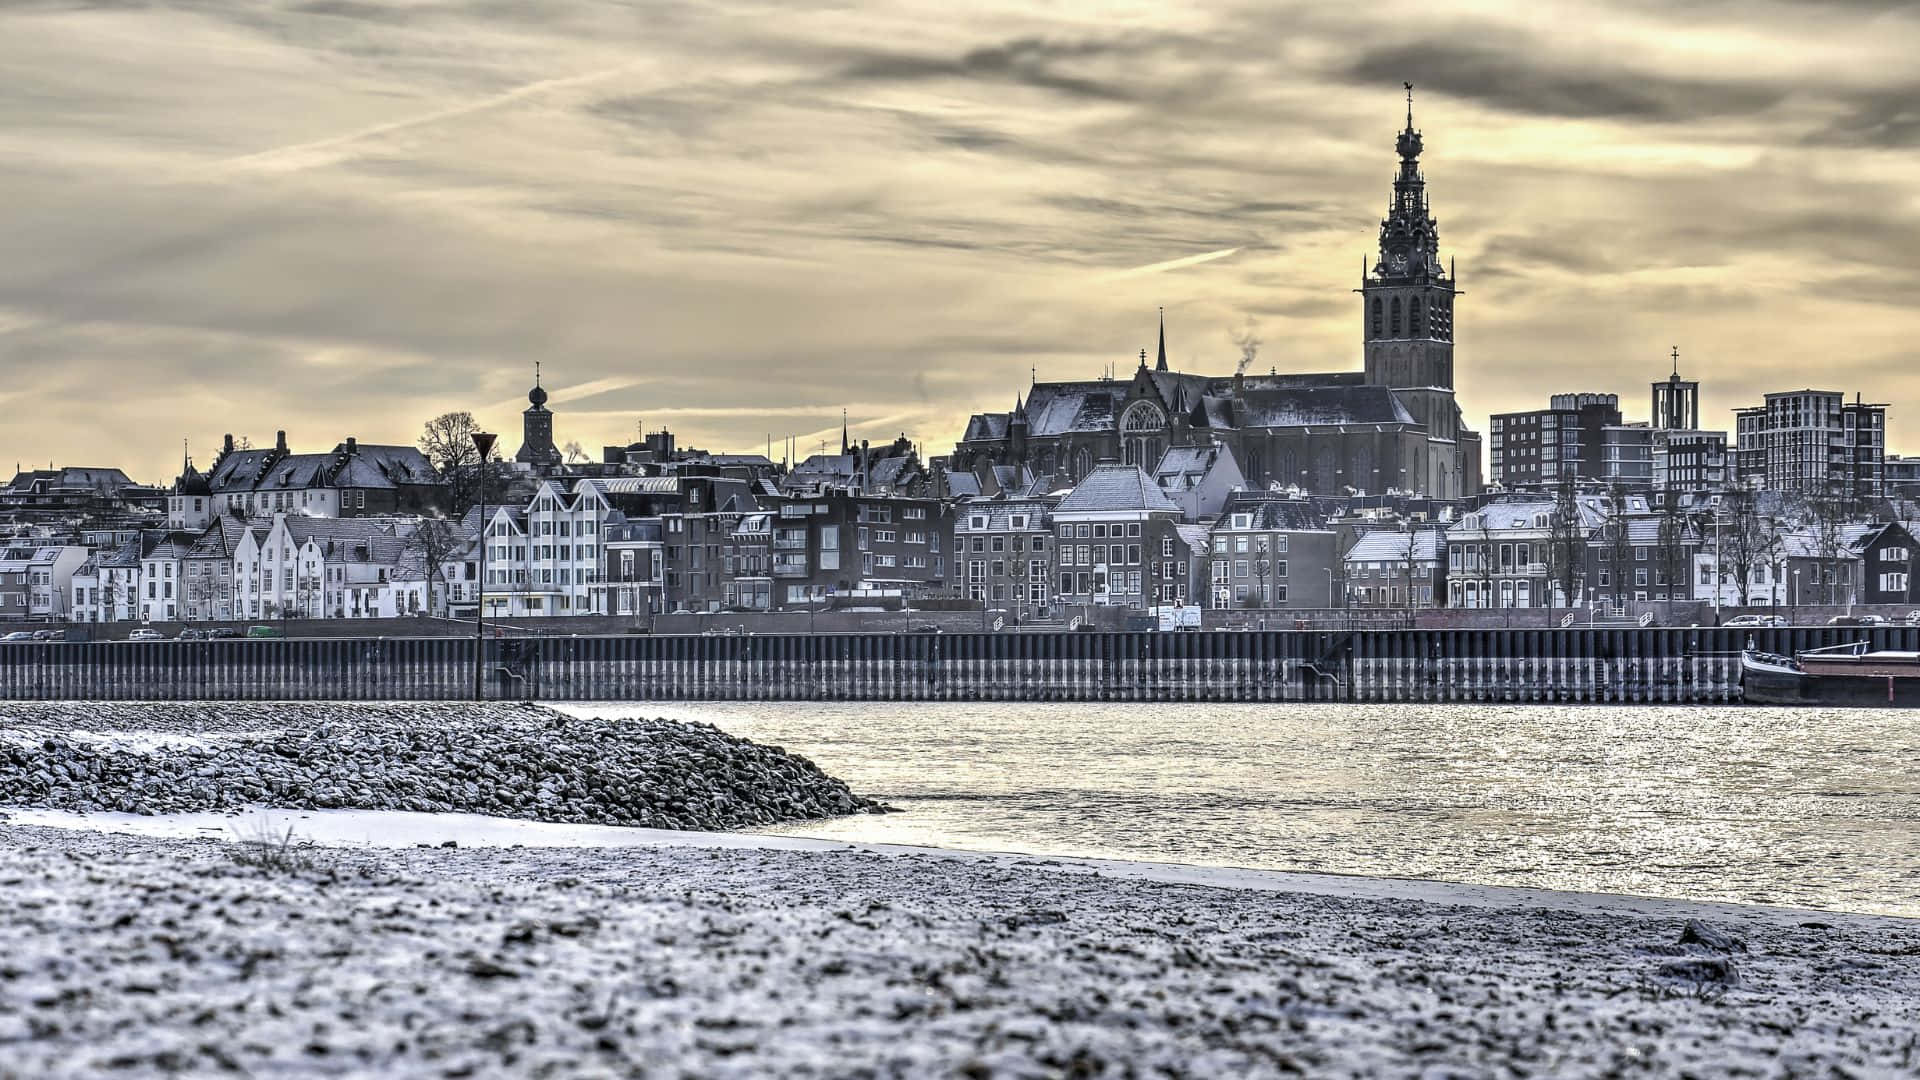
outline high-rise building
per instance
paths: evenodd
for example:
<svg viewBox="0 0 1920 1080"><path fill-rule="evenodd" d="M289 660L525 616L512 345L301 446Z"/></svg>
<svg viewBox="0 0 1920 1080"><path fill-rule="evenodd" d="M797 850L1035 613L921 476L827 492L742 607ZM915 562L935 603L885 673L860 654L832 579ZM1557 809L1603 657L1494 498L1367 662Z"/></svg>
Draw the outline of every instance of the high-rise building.
<svg viewBox="0 0 1920 1080"><path fill-rule="evenodd" d="M1607 432L1624 426L1616 393L1566 393L1553 395L1548 409L1492 415L1489 426L1490 474L1492 480L1510 490L1558 483L1562 478L1597 479L1604 477L1608 455ZM1632 436L1617 437L1616 443L1631 442ZM1615 458L1623 452L1616 444Z"/></svg>
<svg viewBox="0 0 1920 1080"><path fill-rule="evenodd" d="M1738 483L1753 488L1849 498L1872 498L1884 495L1885 404L1846 402L1841 391L1804 390L1767 394L1763 405L1736 410L1737 426L1736 462Z"/></svg>

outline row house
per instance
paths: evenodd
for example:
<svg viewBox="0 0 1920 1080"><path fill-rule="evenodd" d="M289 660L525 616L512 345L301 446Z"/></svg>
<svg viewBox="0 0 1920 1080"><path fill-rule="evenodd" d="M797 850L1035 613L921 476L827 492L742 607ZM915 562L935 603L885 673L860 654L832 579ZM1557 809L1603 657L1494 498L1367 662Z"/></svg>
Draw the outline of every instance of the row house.
<svg viewBox="0 0 1920 1080"><path fill-rule="evenodd" d="M766 499L770 517L773 606L799 610L819 606L836 596L898 596L907 600L943 595L947 590L947 538L953 536L953 508L942 500L830 489L807 495L778 496Z"/></svg>
<svg viewBox="0 0 1920 1080"><path fill-rule="evenodd" d="M603 523L602 546L605 569L591 589L593 608L602 614L633 615L652 614L667 610L665 590L665 561L662 524L658 518L628 519L616 510Z"/></svg>
<svg viewBox="0 0 1920 1080"><path fill-rule="evenodd" d="M197 540L196 533L178 530L151 532L143 541L140 561L138 618L143 622L166 621L180 620L184 604L185 560Z"/></svg>
<svg viewBox="0 0 1920 1080"><path fill-rule="evenodd" d="M1920 547L1911 533L1899 523L1851 523L1826 532L1816 528L1792 529L1781 535L1776 558L1770 561L1771 582L1764 592L1755 587L1749 594L1753 606L1849 605L1858 604L1907 604L1914 601L1913 576ZM1712 579L1711 560L1702 550L1709 569L1696 580ZM1738 570L1728 566L1729 576Z"/></svg>
<svg viewBox="0 0 1920 1080"><path fill-rule="evenodd" d="M1102 462L1093 468L1054 508L1056 599L1061 606L1103 606L1145 609L1171 595L1174 603L1189 603L1197 596L1198 562L1207 552L1203 530L1180 531L1183 510L1137 465Z"/></svg>
<svg viewBox="0 0 1920 1080"><path fill-rule="evenodd" d="M1594 601L1611 606L1616 613L1626 613L1631 605L1690 599L1692 558L1705 541L1691 514L1653 512L1644 496L1629 496L1617 507L1609 500L1603 521L1593 529L1586 542L1587 563L1582 572Z"/></svg>
<svg viewBox="0 0 1920 1080"><path fill-rule="evenodd" d="M283 430L269 449L240 448L229 433L210 471L202 477L189 463L175 486L174 495L188 505L169 511L186 512L196 500L204 499L206 518L189 524L205 524L214 514L229 513L251 518L285 512L324 517L374 516L444 512L448 505L452 489L416 446L363 444L351 436L327 453L291 453Z"/></svg>
<svg viewBox="0 0 1920 1080"><path fill-rule="evenodd" d="M724 602L728 608L747 611L768 611L774 608L773 565L773 515L765 512L743 514L735 526L729 544L726 570L728 583Z"/></svg>
<svg viewBox="0 0 1920 1080"><path fill-rule="evenodd" d="M1053 560L1051 509L1059 500L1004 496L971 500L959 505L954 514L954 594L983 603L988 608L1010 612L1017 620L1051 615Z"/></svg>
<svg viewBox="0 0 1920 1080"><path fill-rule="evenodd" d="M115 546L97 551L75 571L70 581L72 621L83 623L130 621L137 617L140 603L141 540L137 534Z"/></svg>
<svg viewBox="0 0 1920 1080"><path fill-rule="evenodd" d="M1574 517L1566 537L1556 536L1553 520L1557 504L1553 498L1520 495L1498 499L1464 516L1447 530L1447 606L1466 609L1564 607L1579 602L1578 585L1572 598L1553 580L1551 547L1556 543L1575 544L1576 560L1584 563L1587 539L1605 517L1604 500L1592 495L1574 497Z"/></svg>
<svg viewBox="0 0 1920 1080"><path fill-rule="evenodd" d="M87 562L92 553L86 548L77 544L63 543L42 546L36 550L28 565L26 578L28 618L44 621L66 621L71 618L72 578L75 572Z"/></svg>
<svg viewBox="0 0 1920 1080"><path fill-rule="evenodd" d="M1324 608L1332 606L1337 565L1335 531L1324 523L1311 501L1278 491L1235 491L1228 496L1208 534L1209 564L1206 601L1211 608Z"/></svg>
<svg viewBox="0 0 1920 1080"><path fill-rule="evenodd" d="M1432 608L1445 598L1447 541L1445 530L1439 527L1375 528L1360 535L1343 559L1347 607L1366 609L1399 610Z"/></svg>
<svg viewBox="0 0 1920 1080"><path fill-rule="evenodd" d="M0 549L0 621L23 621L28 618L29 608L28 576L36 548L29 546L9 546Z"/></svg>
<svg viewBox="0 0 1920 1080"><path fill-rule="evenodd" d="M428 607L427 572L411 540L411 523L376 519L342 520L278 514L265 527L251 526L242 532L232 554L233 618L395 618L425 613Z"/></svg>

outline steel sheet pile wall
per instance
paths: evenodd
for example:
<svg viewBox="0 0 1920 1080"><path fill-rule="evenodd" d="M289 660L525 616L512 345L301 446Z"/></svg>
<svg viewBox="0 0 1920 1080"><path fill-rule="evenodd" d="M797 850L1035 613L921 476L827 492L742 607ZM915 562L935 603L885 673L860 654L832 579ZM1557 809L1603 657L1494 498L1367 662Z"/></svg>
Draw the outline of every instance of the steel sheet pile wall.
<svg viewBox="0 0 1920 1080"><path fill-rule="evenodd" d="M1739 700L1738 650L1748 641L1776 653L1866 639L1876 648L1920 649L1920 628L1821 629L1578 629L824 635L524 638L489 641L483 672L488 697L521 700L863 700L1557 702L1713 703ZM387 638L186 642L0 643L0 699L462 700L472 695L475 643L468 638Z"/></svg>

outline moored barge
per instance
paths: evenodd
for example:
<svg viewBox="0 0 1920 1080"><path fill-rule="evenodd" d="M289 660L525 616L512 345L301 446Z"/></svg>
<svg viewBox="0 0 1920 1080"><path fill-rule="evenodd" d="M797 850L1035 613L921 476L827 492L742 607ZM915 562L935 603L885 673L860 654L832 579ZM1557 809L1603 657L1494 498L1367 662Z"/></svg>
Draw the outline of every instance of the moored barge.
<svg viewBox="0 0 1920 1080"><path fill-rule="evenodd" d="M1742 653L1742 695L1745 703L1762 704L1900 707L1920 707L1920 651L1868 651L1864 642L1806 651L1788 657L1749 649Z"/></svg>

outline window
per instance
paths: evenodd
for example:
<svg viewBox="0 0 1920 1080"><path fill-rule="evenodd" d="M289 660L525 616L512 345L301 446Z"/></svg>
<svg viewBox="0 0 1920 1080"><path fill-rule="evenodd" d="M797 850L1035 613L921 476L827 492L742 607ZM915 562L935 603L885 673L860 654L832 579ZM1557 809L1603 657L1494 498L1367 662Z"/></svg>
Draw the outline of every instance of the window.
<svg viewBox="0 0 1920 1080"><path fill-rule="evenodd" d="M1172 558L1174 555L1174 542L1172 536L1163 537L1161 548L1161 554L1163 558Z"/></svg>

